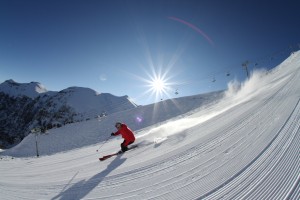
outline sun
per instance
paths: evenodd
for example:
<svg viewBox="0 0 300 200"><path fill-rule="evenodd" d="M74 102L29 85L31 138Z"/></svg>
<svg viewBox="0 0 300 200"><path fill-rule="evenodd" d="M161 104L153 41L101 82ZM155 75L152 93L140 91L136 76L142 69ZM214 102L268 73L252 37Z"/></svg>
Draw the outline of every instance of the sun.
<svg viewBox="0 0 300 200"><path fill-rule="evenodd" d="M168 75L168 71L164 72L161 71L163 70L156 70L152 68L151 72L145 71L146 72L147 78L140 76L134 76L143 82L146 83L141 86L146 88L144 92L144 93L141 94L141 96L145 96L149 99L151 99L155 101L159 101L171 97L171 94L173 90L173 87L175 83L171 82L170 81L172 77Z"/></svg>
<svg viewBox="0 0 300 200"><path fill-rule="evenodd" d="M160 54L156 55L154 60L146 41L145 43L145 48L146 64L139 64L139 68L138 70L139 74L131 74L135 78L144 84L136 84L144 88L143 92L138 95L135 99L146 99L143 101L149 101L156 103L156 102L171 99L176 95L178 95L178 87L186 83L182 82L183 81L178 82L178 79L177 75L181 74L181 70L177 65L175 71L175 66L180 56L184 50L180 48L168 60L164 59L164 55Z"/></svg>
<svg viewBox="0 0 300 200"><path fill-rule="evenodd" d="M166 84L165 80L164 80L160 78L156 78L152 80L151 83L152 90L156 92L160 93L166 90Z"/></svg>
<svg viewBox="0 0 300 200"><path fill-rule="evenodd" d="M169 93L171 89L171 84L169 81L170 78L168 77L166 73L164 73L158 72L154 70L152 75L148 74L149 79L145 80L148 84L148 86L147 84L148 89L146 93L151 94L150 96L154 96L156 100L160 100L166 97L170 96Z"/></svg>

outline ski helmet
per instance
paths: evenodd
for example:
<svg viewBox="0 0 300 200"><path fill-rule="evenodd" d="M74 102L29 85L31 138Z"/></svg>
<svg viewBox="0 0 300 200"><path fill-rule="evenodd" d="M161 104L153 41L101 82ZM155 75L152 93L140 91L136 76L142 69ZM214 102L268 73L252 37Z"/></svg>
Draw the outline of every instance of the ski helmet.
<svg viewBox="0 0 300 200"><path fill-rule="evenodd" d="M120 127L122 123L120 122L116 122L115 126L117 129L119 125Z"/></svg>

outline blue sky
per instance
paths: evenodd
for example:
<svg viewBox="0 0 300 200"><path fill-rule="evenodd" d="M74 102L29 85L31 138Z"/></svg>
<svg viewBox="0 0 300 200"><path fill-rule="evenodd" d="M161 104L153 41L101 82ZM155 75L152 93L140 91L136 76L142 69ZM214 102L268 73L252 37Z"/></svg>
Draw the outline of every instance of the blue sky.
<svg viewBox="0 0 300 200"><path fill-rule="evenodd" d="M184 0L180 1L172 0L135 1L127 0L118 1L114 0L107 1L85 0L44 0L40 1L22 0L0 0L0 82L10 79L23 83L34 81L40 82L49 90L57 91L73 86L88 87L100 92L111 93L117 96L129 95L137 104L148 104L163 99L202 93L226 88L227 82L232 79L244 80L247 76L241 65L246 60L250 60L249 69L258 68L272 68L288 56L291 50L299 49L300 41L300 15L297 1L264 1L244 1ZM156 76L163 78L168 88L165 94L154 95L148 82ZM225 76L228 71L231 76Z"/></svg>

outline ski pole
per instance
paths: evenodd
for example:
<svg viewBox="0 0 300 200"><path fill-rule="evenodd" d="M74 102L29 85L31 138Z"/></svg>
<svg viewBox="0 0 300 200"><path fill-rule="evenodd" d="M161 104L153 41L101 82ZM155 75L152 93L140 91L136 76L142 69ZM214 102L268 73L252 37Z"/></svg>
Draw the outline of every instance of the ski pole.
<svg viewBox="0 0 300 200"><path fill-rule="evenodd" d="M103 146L111 137L110 135L105 141L96 151L97 153L98 151L99 150L103 147Z"/></svg>

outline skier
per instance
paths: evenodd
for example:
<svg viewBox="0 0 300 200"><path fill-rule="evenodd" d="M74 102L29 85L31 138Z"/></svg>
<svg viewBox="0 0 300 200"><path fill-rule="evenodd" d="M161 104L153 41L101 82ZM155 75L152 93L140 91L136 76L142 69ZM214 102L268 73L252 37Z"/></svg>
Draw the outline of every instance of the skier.
<svg viewBox="0 0 300 200"><path fill-rule="evenodd" d="M117 122L115 125L118 131L114 133L113 131L111 134L111 136L116 136L120 134L121 134L124 139L123 143L121 143L121 151L118 152L121 153L122 153L128 150L128 145L134 143L135 139L135 137L131 129L127 127L127 125L123 123Z"/></svg>

